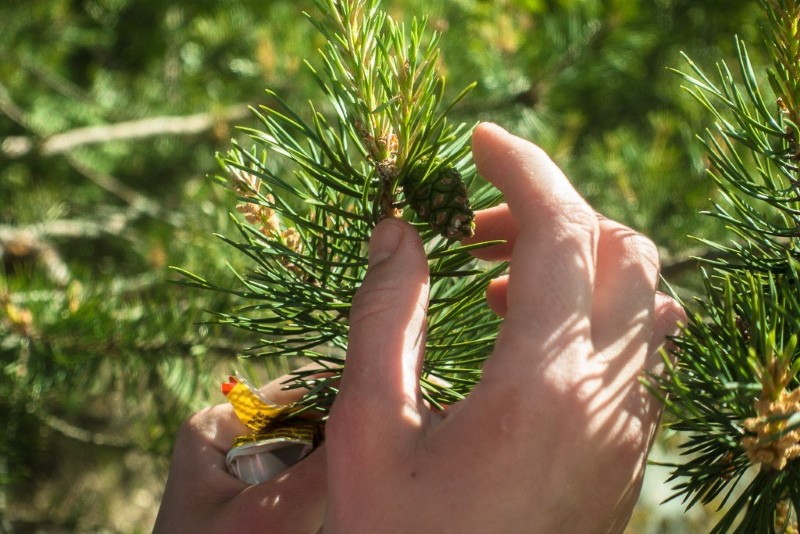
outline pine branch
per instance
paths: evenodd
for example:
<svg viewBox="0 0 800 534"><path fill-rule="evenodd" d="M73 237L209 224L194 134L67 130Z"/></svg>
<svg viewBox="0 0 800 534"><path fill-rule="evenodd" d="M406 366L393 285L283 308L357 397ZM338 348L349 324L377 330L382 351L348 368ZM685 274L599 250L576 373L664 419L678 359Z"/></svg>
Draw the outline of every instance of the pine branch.
<svg viewBox="0 0 800 534"><path fill-rule="evenodd" d="M21 226L0 225L0 241L6 242L24 238L31 241L50 239L76 239L91 238L103 235L121 236L125 233L129 225L142 216L142 212L132 206L122 210L114 209L110 207L98 207L95 211L104 215L94 218L59 219Z"/></svg>
<svg viewBox="0 0 800 534"><path fill-rule="evenodd" d="M672 280L685 274L690 271L694 271L701 265L707 262L716 261L727 261L733 259L735 255L726 253L715 247L704 247L687 251L675 256L666 258L661 264L660 273L662 277L668 280Z"/></svg>
<svg viewBox="0 0 800 534"><path fill-rule="evenodd" d="M178 136L195 135L213 129L221 123L227 123L245 119L250 113L248 105L234 105L218 112L196 114L184 116L172 116L156 117L122 122L114 124L93 126L78 128L42 139L26 136L7 137L0 144L3 154L9 158L20 158L34 151L38 154L46 157L64 154L86 146L121 141L127 141L159 136Z"/></svg>
<svg viewBox="0 0 800 534"><path fill-rule="evenodd" d="M739 82L725 63L718 64L716 82L689 60L691 74L682 74L693 97L716 117L718 126L703 139L711 165L710 175L719 189L721 199L710 214L726 222L733 238L729 245L704 241L722 256L704 260L705 269L701 272L706 290L680 337L675 340L678 363L665 358L667 377L653 378L666 409L674 415L673 429L687 433L683 462L672 464L675 497L682 497L688 506L718 500L724 511L713 532L795 532L800 500L800 355L797 344L800 336L800 201L797 142L798 137L797 106L800 96L800 3L796 0L762 0L762 7L770 23L766 39L773 64L767 75L775 97L766 98L743 41L736 39ZM757 468L753 479L745 484L745 474Z"/></svg>
<svg viewBox="0 0 800 534"><path fill-rule="evenodd" d="M181 216L171 211L165 210L156 202L146 196L129 187L113 176L98 170L86 164L75 154L65 152L63 157L74 170L94 183L101 188L120 198L136 210L153 217L158 218L174 226L179 226L183 223ZM7 89L0 82L0 111L24 128L36 134L36 138L44 137L35 127L25 111L16 105Z"/></svg>
<svg viewBox="0 0 800 534"><path fill-rule="evenodd" d="M351 301L366 272L366 246L372 228L384 217L405 217L418 227L428 254L431 277L428 344L422 382L423 394L435 407L463 398L480 377L480 365L493 348L498 322L482 296L489 281L505 268L481 269L468 253L474 248L455 245L456 241L473 233L472 206L483 208L498 202L498 193L479 182L469 156L470 131L465 125L453 126L446 121L449 110L470 90L470 86L449 103L444 101L444 79L437 73L438 34L426 35L424 22L413 20L407 27L380 11L377 0L316 0L317 14L307 16L328 42L319 50L321 67L306 63L324 98L304 112L290 108L275 92L267 91L277 104L254 111L260 127L243 129L255 143L251 150L237 145L219 161L227 174L216 179L235 194L243 221L236 217L239 237L219 236L253 263L250 272L235 272L240 287L226 288L199 275L182 271L186 284L207 290L231 292L250 304L230 313L218 313L219 322L258 333L263 341L246 355L272 357L303 356L330 372L322 379L299 372L287 387L304 387L312 391L297 403L298 412L315 411L324 418L334 397L344 361Z"/></svg>
<svg viewBox="0 0 800 534"><path fill-rule="evenodd" d="M131 440L117 434L109 434L105 433L88 431L52 414L43 411L40 406L34 410L34 415L45 425L49 428L69 438L83 443L106 447L129 450L135 448L136 444Z"/></svg>
<svg viewBox="0 0 800 534"><path fill-rule="evenodd" d="M166 222L178 228L182 222L182 215L162 208L160 204L126 185L112 175L100 171L86 164L73 154L66 154L64 157L71 167L99 187L121 199L137 211Z"/></svg>
<svg viewBox="0 0 800 534"><path fill-rule="evenodd" d="M104 294L110 299L143 292L154 287L165 283L163 273L159 272L147 272L126 278L114 278L104 289ZM69 296L63 289L50 290L46 289L25 291L16 291L8 296L9 302L18 306L23 306L34 303L49 303L62 306ZM226 350L237 352L232 346L227 346L223 341L219 341Z"/></svg>
<svg viewBox="0 0 800 534"><path fill-rule="evenodd" d="M717 266L727 266L735 263L740 254L737 252L747 246L741 241L735 241L727 245L716 243L710 243L704 246L689 250L673 256L667 256L662 262L660 272L661 276L668 280L677 278L699 267L712 265ZM773 241L776 245L781 246L788 251L791 244L790 238L777 238Z"/></svg>
<svg viewBox="0 0 800 534"><path fill-rule="evenodd" d="M141 217L142 213L137 207L130 207L123 211L108 210L108 215L94 219L74 219L49 221L21 227L0 225L0 258L7 262L17 259L34 259L43 265L48 276L58 287L65 287L71 279L70 269L62 259L57 247L51 241L55 239L87 239L103 235L124 236L129 224Z"/></svg>

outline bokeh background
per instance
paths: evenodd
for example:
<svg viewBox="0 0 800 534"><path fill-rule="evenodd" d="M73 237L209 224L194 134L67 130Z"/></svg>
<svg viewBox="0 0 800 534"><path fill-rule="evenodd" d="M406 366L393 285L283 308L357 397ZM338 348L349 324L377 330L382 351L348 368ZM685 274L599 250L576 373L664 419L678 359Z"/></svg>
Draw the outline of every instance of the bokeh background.
<svg viewBox="0 0 800 534"><path fill-rule="evenodd" d="M234 297L176 286L171 264L222 280L231 276L226 265L243 261L212 234L234 234L229 215L235 200L207 177L217 171L214 154L227 149L238 125L257 126L246 106L268 104L267 86L298 107L321 96L302 60L316 61L321 40L301 12L316 10L311 0L7 0L0 3L0 532L150 532L158 506L173 440L181 420L198 407L223 401L217 385L235 367L262 378L279 373L279 366L259 361L237 362L237 355L256 341L245 333L211 324L205 310L226 310L238 305ZM691 257L707 251L689 235L717 238L723 234L712 219L698 215L716 196L697 137L712 120L681 88L681 79L669 68L688 69L680 51L711 72L716 61L733 58L735 34L752 44L751 55L759 65L760 16L756 0L394 0L383 4L397 20L427 14L430 27L442 33L442 66L452 97L473 80L478 88L451 114L454 121L492 120L544 147L598 210L652 237L662 252L664 277L685 297L697 292L696 269ZM669 495L668 471L651 469L629 533L703 532L712 509L683 514L680 503L658 504ZM672 456L681 436L663 435L653 454L662 459Z"/></svg>

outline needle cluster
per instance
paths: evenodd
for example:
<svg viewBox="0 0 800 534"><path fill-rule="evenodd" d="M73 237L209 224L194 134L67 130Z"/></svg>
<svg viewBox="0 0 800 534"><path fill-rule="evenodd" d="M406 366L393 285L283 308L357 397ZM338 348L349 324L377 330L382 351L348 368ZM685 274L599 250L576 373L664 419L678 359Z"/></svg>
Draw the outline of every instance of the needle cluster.
<svg viewBox="0 0 800 534"><path fill-rule="evenodd" d="M433 407L461 400L479 379L481 365L493 347L499 321L485 304L484 293L487 283L506 268L502 265L487 269L478 265L468 252L479 245L461 246L441 229L418 214L403 191L420 191L426 183L437 185L445 172L460 180L447 182L461 192L445 200L463 207L467 191L475 209L496 204L499 193L478 181L469 151L470 127L450 125L446 113L469 91L469 87L445 104L445 81L438 71L438 34L427 34L425 22L414 20L409 26L395 21L379 8L377 0L317 0L317 12L307 16L325 40L316 65L307 62L308 71L318 84L321 98L302 112L291 108L275 92L267 91L272 103L255 111L261 127L245 130L254 143L249 149L237 144L219 160L226 174L216 179L237 195L239 237L219 236L251 261L252 269L235 273L239 287L225 287L183 270L187 283L205 289L234 292L246 304L236 311L219 314L219 321L259 334L260 342L244 355L315 362L317 370L294 373L286 387L309 389L289 417L313 417L323 422L337 391L336 386L344 365L351 303L367 269L366 246L373 227L384 217L405 217L419 229L428 257L431 280L427 343L421 383L423 394Z"/></svg>
<svg viewBox="0 0 800 534"><path fill-rule="evenodd" d="M718 259L704 260L705 295L696 301L682 336L675 340L677 364L667 358L668 377L656 380L674 429L686 433L682 462L672 464L676 497L682 497L690 505L716 503L723 512L714 532L784 532L796 527L800 498L800 391L798 338L800 327L800 160L798 151L800 99L800 3L796 0L761 0L768 22L765 39L773 65L764 72L752 64L744 42L737 39L738 79L725 63L719 63L715 82L690 60L691 73L683 74L689 92L717 118L717 127L702 137L710 164L709 175L716 183L720 197L709 214L725 222L731 238L727 243L704 241L719 251Z"/></svg>

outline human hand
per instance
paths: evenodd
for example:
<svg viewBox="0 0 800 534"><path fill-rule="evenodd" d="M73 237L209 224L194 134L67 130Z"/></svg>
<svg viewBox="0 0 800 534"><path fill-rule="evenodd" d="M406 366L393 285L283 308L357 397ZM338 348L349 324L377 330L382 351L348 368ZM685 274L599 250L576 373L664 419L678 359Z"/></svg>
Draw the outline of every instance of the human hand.
<svg viewBox="0 0 800 534"><path fill-rule="evenodd" d="M659 372L659 349L685 315L676 302L657 291L658 256L652 242L626 227L597 215L541 149L490 124L481 124L473 135L473 151L479 172L503 192L509 204L478 213L476 241L506 239L507 243L482 250L478 255L487 260L510 260L510 275L493 281L486 294L490 306L505 319L494 352L485 364L483 377L468 398L441 414L430 410L421 399L418 380L425 342L425 312L428 294L427 262L419 238L409 225L392 219L379 223L370 242L370 270L353 303L346 370L326 428L328 475L327 532L620 532L627 522L639 492L645 461L660 415L660 405L638 382L644 371Z"/></svg>
<svg viewBox="0 0 800 534"><path fill-rule="evenodd" d="M235 438L250 431L238 420L229 402L197 412L183 425L175 445L169 476L154 530L156 534L211 532L245 534L253 532L298 533L314 533L319 531L322 525L325 503L325 462L324 447L318 449L277 477L256 485L242 482L226 470L225 458ZM271 382L261 390L265 397L276 404L291 404L298 395L298 391L287 391L280 389L284 378Z"/></svg>

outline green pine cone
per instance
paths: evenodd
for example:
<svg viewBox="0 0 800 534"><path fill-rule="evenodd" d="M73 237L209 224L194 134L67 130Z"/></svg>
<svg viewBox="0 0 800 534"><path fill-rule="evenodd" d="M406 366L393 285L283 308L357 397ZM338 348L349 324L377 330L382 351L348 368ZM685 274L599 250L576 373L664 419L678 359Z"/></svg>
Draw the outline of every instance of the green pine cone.
<svg viewBox="0 0 800 534"><path fill-rule="evenodd" d="M475 227L474 214L470 206L466 187L460 173L454 167L446 167L438 171L436 175L429 177L423 184L419 184L421 179L420 172L411 172L403 184L404 194L409 205L419 218L425 221L447 239L458 240L473 236Z"/></svg>

